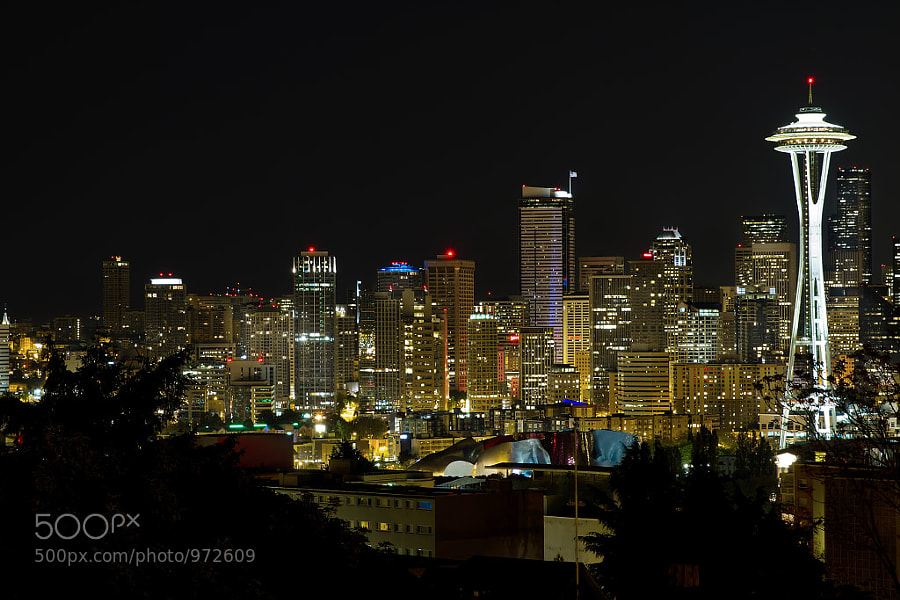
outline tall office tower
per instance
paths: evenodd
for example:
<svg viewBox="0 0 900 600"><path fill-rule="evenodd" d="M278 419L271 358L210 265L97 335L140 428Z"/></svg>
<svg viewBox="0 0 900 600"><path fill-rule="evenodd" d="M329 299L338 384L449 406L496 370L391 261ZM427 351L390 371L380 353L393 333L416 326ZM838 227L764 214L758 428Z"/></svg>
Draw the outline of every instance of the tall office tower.
<svg viewBox="0 0 900 600"><path fill-rule="evenodd" d="M374 353L373 383L374 387L373 409L379 412L401 411L402 399L403 334L401 322L401 293L383 292L375 292L374 299L375 328L374 333L375 348Z"/></svg>
<svg viewBox="0 0 900 600"><path fill-rule="evenodd" d="M869 168L839 167L836 180L837 188L837 213L828 218L829 230L829 252L834 273L834 280L837 285L854 286L860 283L873 284L872 244L871 183Z"/></svg>
<svg viewBox="0 0 900 600"><path fill-rule="evenodd" d="M375 357L376 353L375 336L376 319L374 290L370 286L366 286L357 280L356 289L356 300L358 315L358 340L359 358L358 362L359 380L358 402L361 411L368 412L375 410L376 398L374 372L375 374Z"/></svg>
<svg viewBox="0 0 900 600"><path fill-rule="evenodd" d="M630 298L631 275L600 275L591 278L590 306L591 310L592 352L591 370L593 387L592 401L601 417L611 413L610 393L610 374L616 371L618 353L629 350L632 344L631 329L633 314Z"/></svg>
<svg viewBox="0 0 900 600"><path fill-rule="evenodd" d="M848 287L838 286L830 288L826 302L829 338L829 347L830 355L835 359L842 356L848 356L862 347L860 340L860 302L863 288L859 286Z"/></svg>
<svg viewBox="0 0 900 600"><path fill-rule="evenodd" d="M445 253L425 262L427 289L431 295L436 316L444 320L446 325L447 359L446 375L449 379L449 387L451 391L466 392L467 337L468 319L474 310L474 283L475 261L458 259L452 251Z"/></svg>
<svg viewBox="0 0 900 600"><path fill-rule="evenodd" d="M674 311L668 316L667 311L669 298L666 293L665 262L652 259L652 252L644 254L644 260L628 261L628 269L631 279L628 291L628 302L631 310L630 327L630 336L632 343L646 345L654 351L665 351L668 346L667 342L666 321L670 316L674 319Z"/></svg>
<svg viewBox="0 0 900 600"><path fill-rule="evenodd" d="M860 346L868 346L890 354L892 362L900 361L900 308L888 299L886 286L861 286L859 289L861 293L859 315L859 334Z"/></svg>
<svg viewBox="0 0 900 600"><path fill-rule="evenodd" d="M790 346L794 308L797 292L796 287L797 283L796 244L777 242L779 243L755 243L748 247L737 248L735 271L736 291L747 290L762 290L774 292L778 299L780 320L779 331L779 343L775 350L783 356L787 356ZM738 257L738 251L748 250L741 261Z"/></svg>
<svg viewBox="0 0 900 600"><path fill-rule="evenodd" d="M442 342L439 337L435 337L435 325L432 319L432 303L430 295L423 290L409 290L375 293L375 328L374 409L381 412L436 410L442 397L440 370Z"/></svg>
<svg viewBox="0 0 900 600"><path fill-rule="evenodd" d="M336 393L335 372L335 318L336 296L336 260L325 251L319 251L311 248L293 259L293 280L295 323L295 402L298 407L327 409L333 407Z"/></svg>
<svg viewBox="0 0 900 600"><path fill-rule="evenodd" d="M501 367L504 379L501 383L501 392L515 402L519 400L520 388L520 331L527 323L527 306L521 296L512 296L505 298L478 301L475 307L475 314L488 314L497 319L498 342L498 349L500 353Z"/></svg>
<svg viewBox="0 0 900 600"><path fill-rule="evenodd" d="M589 294L590 288L590 277L603 274L624 274L625 270L625 259L621 256L604 256L602 257L578 257L578 293L583 294Z"/></svg>
<svg viewBox="0 0 900 600"><path fill-rule="evenodd" d="M508 396L504 399L501 388L502 374L500 368L500 359L498 351L498 320L490 314L479 313L469 316L467 341L468 347L468 359L467 396L469 412L487 412L494 409L510 407Z"/></svg>
<svg viewBox="0 0 900 600"><path fill-rule="evenodd" d="M900 239L897 235L892 236L893 248L892 282L891 287L894 306L900 309Z"/></svg>
<svg viewBox="0 0 900 600"><path fill-rule="evenodd" d="M693 286L693 271L691 246L682 237L677 228L665 228L657 237L651 248L654 262L660 262L663 266L662 280L663 286L663 292L662 301L664 320L663 324L666 336L665 349L674 353L675 341L675 333L678 305L683 302L688 303L692 302Z"/></svg>
<svg viewBox="0 0 900 600"><path fill-rule="evenodd" d="M546 403L548 398L547 379L553 360L555 342L554 331L552 327L523 327L520 333L521 363L521 405L527 408L533 408Z"/></svg>
<svg viewBox="0 0 900 600"><path fill-rule="evenodd" d="M422 270L405 262L395 262L388 266L379 269L376 275L376 292L384 292L407 289L422 290L424 283L424 279Z"/></svg>
<svg viewBox="0 0 900 600"><path fill-rule="evenodd" d="M111 335L121 335L125 321L125 315L130 307L130 264L119 256L114 256L102 262L102 274L103 278L102 293L102 317L104 329Z"/></svg>
<svg viewBox="0 0 900 600"><path fill-rule="evenodd" d="M570 399L587 403L591 402L592 377L591 372L592 355L591 350L592 326L592 314L589 294L568 295L563 298L563 325L564 333L563 360L565 364L573 366L581 376L581 392L577 398Z"/></svg>
<svg viewBox="0 0 900 600"><path fill-rule="evenodd" d="M814 374L816 386L826 387L831 364L828 343L822 239L822 217L831 153L846 149L844 142L855 139L845 128L826 122L821 108L812 106L811 78L810 81L810 105L799 109L794 123L779 128L765 140L776 143L775 150L790 154L800 223L801 244L791 340L788 361L787 387L793 379L795 356L799 353L809 353L809 364L803 368ZM787 418L786 414L782 429L782 446Z"/></svg>
<svg viewBox="0 0 900 600"><path fill-rule="evenodd" d="M235 339L234 314L234 298L229 296L213 295L206 296L195 294L188 294L187 301L188 340L190 344L200 343L234 343Z"/></svg>
<svg viewBox="0 0 900 600"><path fill-rule="evenodd" d="M186 348L187 342L187 307L185 287L182 280L171 276L165 277L161 273L159 278L153 278L145 286L145 342L149 357L152 361L159 360Z"/></svg>
<svg viewBox="0 0 900 600"><path fill-rule="evenodd" d="M10 322L5 307L1 318L0 319L0 394L9 392L10 386Z"/></svg>
<svg viewBox="0 0 900 600"><path fill-rule="evenodd" d="M742 245L747 246L764 243L787 243L787 217L783 215L767 214L755 216L742 216Z"/></svg>
<svg viewBox="0 0 900 600"><path fill-rule="evenodd" d="M643 349L635 349L619 353L617 359L617 371L614 377L615 412L625 414L626 416L659 415L672 410L670 392L669 369L672 356L667 352L656 352Z"/></svg>
<svg viewBox="0 0 900 600"><path fill-rule="evenodd" d="M336 305L336 385L338 390L345 390L356 391L359 378L358 370L359 356L357 318L356 303Z"/></svg>
<svg viewBox="0 0 900 600"><path fill-rule="evenodd" d="M719 355L719 345L718 341L720 310L718 303L690 303L680 302L677 308L674 335L674 361L679 362L692 362L703 363L716 361Z"/></svg>
<svg viewBox="0 0 900 600"><path fill-rule="evenodd" d="M403 362L404 385L403 389L404 411L434 411L443 407L444 380L443 373L444 358L443 321L433 319L433 303L430 293L422 289L416 290L409 289L401 291L401 320L403 332L404 364Z"/></svg>
<svg viewBox="0 0 900 600"><path fill-rule="evenodd" d="M749 363L771 362L781 356L779 351L780 347L782 321L780 317L779 297L768 288L741 287L735 299L735 338L737 354L742 362Z"/></svg>
<svg viewBox="0 0 900 600"><path fill-rule="evenodd" d="M555 352L561 358L563 350L562 299L564 295L576 290L577 264L575 249L575 201L570 193L554 188L523 186L518 208L519 229L518 238L521 294L528 304L529 326L554 328Z"/></svg>
<svg viewBox="0 0 900 600"><path fill-rule="evenodd" d="M244 349L248 358L259 361L273 368L275 392L275 408L279 410L289 408L291 397L292 362L294 346L293 325L293 313L277 305L264 306L245 309L244 319L246 331L244 342Z"/></svg>

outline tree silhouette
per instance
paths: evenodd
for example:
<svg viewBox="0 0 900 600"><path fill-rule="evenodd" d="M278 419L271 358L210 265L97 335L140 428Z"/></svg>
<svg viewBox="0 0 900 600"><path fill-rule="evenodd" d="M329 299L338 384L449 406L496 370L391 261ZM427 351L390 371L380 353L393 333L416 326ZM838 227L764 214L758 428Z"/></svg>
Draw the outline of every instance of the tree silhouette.
<svg viewBox="0 0 900 600"><path fill-rule="evenodd" d="M608 594L619 599L660 597L673 598L755 598L777 592L777 596L798 594L808 598L826 597L829 592L822 566L811 554L806 544L808 531L788 526L770 504L768 490L759 487L754 494L746 495L734 479L721 476L711 467L715 434L701 430L694 438L694 459L698 462L686 470L681 466L679 450L659 443L635 443L629 448L621 465L610 476L610 494L602 506L604 531L584 536L587 548L602 557L603 561L593 567L594 573Z"/></svg>
<svg viewBox="0 0 900 600"><path fill-rule="evenodd" d="M337 566L354 576L340 586L343 591L361 595L376 576L391 577L385 553L368 547L365 538L308 499L292 500L259 484L238 466L233 441L201 448L190 434L166 438L158 435L183 400L182 356L175 356L133 372L95 350L76 373L66 371L59 356L52 356L44 401L31 405L8 397L0 400L0 432L20 440L16 447L0 449L0 514L5 515L0 560L5 572L16 574L0 582L0 595L12 598L39 595L44 597L82 587L103 598L272 598L283 594L287 573L325 574ZM93 558L96 552L157 552L157 560L138 565L119 560L68 565L36 561L37 551L61 551L64 557ZM95 533L100 522L117 514L134 516L139 525L92 537L70 529L91 519ZM53 522L62 515L67 530L44 541L36 538L36 519ZM312 575L301 583L305 593L332 592L334 581ZM181 564L168 557L177 551L186 559ZM190 552L201 552L192 562Z"/></svg>

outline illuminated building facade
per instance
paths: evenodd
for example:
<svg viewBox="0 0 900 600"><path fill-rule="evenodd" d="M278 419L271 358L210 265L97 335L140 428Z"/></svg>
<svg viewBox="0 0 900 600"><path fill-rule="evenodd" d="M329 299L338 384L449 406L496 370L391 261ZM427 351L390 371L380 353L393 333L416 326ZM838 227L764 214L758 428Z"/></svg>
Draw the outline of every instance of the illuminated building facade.
<svg viewBox="0 0 900 600"><path fill-rule="evenodd" d="M563 296L576 290L577 264L575 249L575 205L573 196L568 192L553 188L523 186L518 208L518 240L521 294L528 305L529 325L535 327L553 327L555 352L561 358L563 350Z"/></svg>
<svg viewBox="0 0 900 600"><path fill-rule="evenodd" d="M274 370L274 380L276 408L280 409L289 408L293 365L294 343L292 310L281 305L246 308L244 314L244 348L249 359L262 360L263 364L271 366Z"/></svg>
<svg viewBox="0 0 900 600"><path fill-rule="evenodd" d="M600 275L591 278L590 308L591 312L591 353L592 401L601 416L611 413L610 394L610 373L615 371L617 363L617 353L631 349L631 340L632 308L629 295L632 278L628 275Z"/></svg>
<svg viewBox="0 0 900 600"><path fill-rule="evenodd" d="M468 348L468 368L467 391L468 408L470 412L485 412L499 408L509 408L509 398L504 396L501 383L503 380L501 359L498 349L498 320L490 314L479 313L469 316L467 340Z"/></svg>
<svg viewBox="0 0 900 600"><path fill-rule="evenodd" d="M756 242L748 247L737 248L735 266L736 290L738 295L751 291L767 291L776 294L779 318L778 332L778 342L773 351L783 356L787 356L790 346L797 281L796 245L784 242Z"/></svg>
<svg viewBox="0 0 900 600"><path fill-rule="evenodd" d="M555 364L550 367L548 374L548 404L556 404L567 401L570 402L579 402L581 397L581 376L578 370L574 366L566 364Z"/></svg>
<svg viewBox="0 0 900 600"><path fill-rule="evenodd" d="M426 279L426 287L432 298L434 312L446 324L447 364L446 372L450 391L466 392L466 378L468 317L474 312L474 285L475 262L457 258L451 250L446 253L425 261Z"/></svg>
<svg viewBox="0 0 900 600"><path fill-rule="evenodd" d="M742 362L748 363L771 362L783 357L780 351L782 321L779 306L779 296L770 288L759 288L755 286L740 287L734 301L736 351Z"/></svg>
<svg viewBox="0 0 900 600"><path fill-rule="evenodd" d="M761 405L765 391L758 389L756 384L767 379L780 378L785 372L785 365L769 363L763 364L709 363L701 364L673 363L671 383L674 412L691 416L693 427L699 428L701 424L709 428L733 431L758 422L760 412L774 409Z"/></svg>
<svg viewBox="0 0 900 600"><path fill-rule="evenodd" d="M350 390L359 378L358 370L359 358L357 318L356 303L336 305L336 385L338 390Z"/></svg>
<svg viewBox="0 0 900 600"><path fill-rule="evenodd" d="M669 374L670 356L669 352L663 352L640 349L634 349L617 354L617 371L614 376L613 394L615 399L615 413L621 413L628 416L647 415L659 415L672 410L671 404Z"/></svg>
<svg viewBox="0 0 900 600"><path fill-rule="evenodd" d="M336 275L336 260L325 251L318 251L311 248L294 258L293 270L295 357L295 405L302 408L330 408L334 406L336 390L335 355Z"/></svg>
<svg viewBox="0 0 900 600"><path fill-rule="evenodd" d="M432 301L430 295L423 290L409 289L375 293L375 323L374 410L383 412L435 410L441 406L442 390L443 339L435 331L435 323L432 318Z"/></svg>
<svg viewBox="0 0 900 600"><path fill-rule="evenodd" d="M507 298L479 301L475 308L475 312L492 315L497 319L498 339L498 351L500 352L501 370L504 377L501 387L502 394L509 397L514 403L520 399L520 331L527 323L527 306L521 296L511 296Z"/></svg>
<svg viewBox="0 0 900 600"><path fill-rule="evenodd" d="M0 394L9 392L10 386L10 322L5 308L0 319Z"/></svg>
<svg viewBox="0 0 900 600"><path fill-rule="evenodd" d="M553 362L555 343L554 331L552 327L523 327L520 333L521 363L521 404L527 408L532 408L546 403L548 398L547 385L548 373Z"/></svg>
<svg viewBox="0 0 900 600"><path fill-rule="evenodd" d="M676 227L666 228L658 235L651 248L654 262L662 263L662 295L663 327L665 334L665 349L674 353L676 342L676 324L678 317L678 307L680 303L691 303L693 295L693 281L692 248L683 238Z"/></svg>
<svg viewBox="0 0 900 600"><path fill-rule="evenodd" d="M896 308L900 309L900 239L897 235L892 236L893 262L891 273L891 277L892 281L891 288L893 303Z"/></svg>
<svg viewBox="0 0 900 600"><path fill-rule="evenodd" d="M231 296L189 294L187 298L188 337L189 343L231 343L235 342L234 311L235 298Z"/></svg>
<svg viewBox="0 0 900 600"><path fill-rule="evenodd" d="M391 265L379 269L376 275L376 292L383 292L409 289L416 290L422 290L424 283L424 279L422 269L416 268L405 262L400 262L394 261Z"/></svg>
<svg viewBox="0 0 900 600"><path fill-rule="evenodd" d="M591 402L592 379L591 374L591 362L592 314L589 294L568 295L563 298L563 330L564 334L563 355L563 360L565 364L573 366L581 376L581 392L578 397L570 399L587 403Z"/></svg>
<svg viewBox="0 0 900 600"><path fill-rule="evenodd" d="M103 278L102 291L102 320L104 329L111 335L116 336L120 335L126 322L126 314L130 307L130 264L119 256L114 256L102 262L102 274Z"/></svg>
<svg viewBox="0 0 900 600"><path fill-rule="evenodd" d="M674 327L674 307L671 315L667 315L668 302L670 298L667 294L665 264L662 260L657 261L652 258L652 252L647 252L643 260L635 261L628 261L630 278L627 291L627 298L630 308L630 335L632 343L645 345L654 350L662 351L668 348L666 326L667 318L671 319L669 327Z"/></svg>
<svg viewBox="0 0 900 600"><path fill-rule="evenodd" d="M149 284L145 284L145 308L144 312L145 324L145 345L151 360L158 360L185 349L188 341L187 328L187 301L185 289L182 279L173 277L169 276L151 279Z"/></svg>
<svg viewBox="0 0 900 600"><path fill-rule="evenodd" d="M676 362L695 362L700 363L717 361L719 350L718 338L720 311L718 305L712 304L690 303L680 302L676 310L676 314L674 334L674 358Z"/></svg>
<svg viewBox="0 0 900 600"><path fill-rule="evenodd" d="M869 168L839 167L836 180L837 190L837 214L828 218L829 232L829 246L834 286L855 286L860 283L873 284L871 179Z"/></svg>

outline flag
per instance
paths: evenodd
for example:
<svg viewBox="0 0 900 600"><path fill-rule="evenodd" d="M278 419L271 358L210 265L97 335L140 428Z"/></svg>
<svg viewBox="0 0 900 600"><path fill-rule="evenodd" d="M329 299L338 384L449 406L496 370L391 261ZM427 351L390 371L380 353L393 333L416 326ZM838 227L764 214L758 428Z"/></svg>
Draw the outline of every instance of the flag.
<svg viewBox="0 0 900 600"><path fill-rule="evenodd" d="M570 171L569 176L571 178L576 178L577 176L577 172L575 171Z"/></svg>

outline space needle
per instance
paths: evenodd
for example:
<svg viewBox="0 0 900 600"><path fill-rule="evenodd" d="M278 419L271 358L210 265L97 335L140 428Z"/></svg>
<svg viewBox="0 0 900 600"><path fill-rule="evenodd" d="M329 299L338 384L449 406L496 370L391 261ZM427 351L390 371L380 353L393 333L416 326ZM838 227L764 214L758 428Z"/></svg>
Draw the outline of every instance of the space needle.
<svg viewBox="0 0 900 600"><path fill-rule="evenodd" d="M856 138L843 127L826 122L822 108L812 105L812 85L814 80L810 76L808 105L799 109L795 122L778 128L775 133L765 139L776 144L775 150L790 154L800 225L801 245L787 374L786 389L789 397L795 375L795 362L797 355L807 356L814 389L824 390L828 384L828 373L831 367L827 328L823 258L822 218L827 177L832 153L846 149L845 142ZM814 408L822 415L811 423L822 434L830 438L833 420L833 406L823 405ZM780 448L785 446L785 436L790 406L785 401L781 426Z"/></svg>

